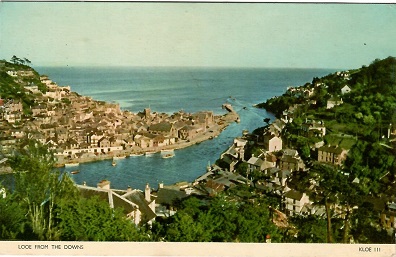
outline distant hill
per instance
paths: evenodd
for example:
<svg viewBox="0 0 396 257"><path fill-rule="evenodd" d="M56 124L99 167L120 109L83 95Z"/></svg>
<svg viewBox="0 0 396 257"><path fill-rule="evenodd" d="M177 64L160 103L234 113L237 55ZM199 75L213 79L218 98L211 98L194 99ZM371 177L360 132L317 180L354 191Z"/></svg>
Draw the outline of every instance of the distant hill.
<svg viewBox="0 0 396 257"><path fill-rule="evenodd" d="M35 97L34 95L26 93L25 87L32 86L37 86L41 92L45 92L46 86L41 83L39 73L29 66L22 64L8 62L4 60L0 60L0 98L8 100L21 101L23 105L24 110L25 114L29 112L29 108L33 105Z"/></svg>
<svg viewBox="0 0 396 257"><path fill-rule="evenodd" d="M281 96L277 96L257 105L260 108L264 108L273 113L279 118L289 109L293 107L297 109L293 113L294 118L310 118L330 121L332 125L338 124L338 126L333 126L332 129L338 129L342 132L355 133L367 135L374 130L385 130L391 124L396 124L396 57L389 57L382 60L376 59L369 65L353 70L336 72L320 78L313 78L312 82L299 87L290 88Z"/></svg>

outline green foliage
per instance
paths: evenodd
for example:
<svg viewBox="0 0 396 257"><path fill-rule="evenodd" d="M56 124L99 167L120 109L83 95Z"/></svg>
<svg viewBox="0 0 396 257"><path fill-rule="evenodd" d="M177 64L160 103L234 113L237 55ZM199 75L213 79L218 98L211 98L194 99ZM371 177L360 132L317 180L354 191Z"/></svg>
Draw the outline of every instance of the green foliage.
<svg viewBox="0 0 396 257"><path fill-rule="evenodd" d="M71 104L71 101L67 98L62 98L61 101L66 104L69 105Z"/></svg>
<svg viewBox="0 0 396 257"><path fill-rule="evenodd" d="M280 97L275 97L270 99L263 103L258 104L257 107L260 108L264 108L269 111L273 113L277 116L280 116L282 113L284 109L285 111L288 107L298 103L301 103L301 99L287 94L285 94Z"/></svg>
<svg viewBox="0 0 396 257"><path fill-rule="evenodd" d="M4 199L0 199L0 239L47 240L75 240L116 241L146 241L150 239L147 232L142 228L137 228L134 223L126 218L121 209L112 210L107 203L95 198L91 199L82 199L74 183L66 173L61 173L53 168L54 156L44 145L34 141L28 141L25 146L17 152L10 159L10 164L15 172L15 191Z"/></svg>
<svg viewBox="0 0 396 257"><path fill-rule="evenodd" d="M25 91L23 86L15 82L6 72L2 71L0 71L0 98L5 99L11 99L19 101L21 101L23 105L24 113L28 113L29 111L29 106L31 106L34 102L34 98L30 95L25 94Z"/></svg>
<svg viewBox="0 0 396 257"><path fill-rule="evenodd" d="M75 200L63 199L57 208L57 219L59 223L58 227L60 230L60 239L68 241L146 241L149 239L147 235L141 233L131 220L127 220L121 209L114 210L109 207L107 203L97 198L94 197L89 199L80 198Z"/></svg>
<svg viewBox="0 0 396 257"><path fill-rule="evenodd" d="M359 207L353 215L353 219L355 222L355 226L352 227L351 232L356 243L391 243L391 237L387 234L386 230L373 226L378 218L377 213L372 211L373 207L372 204L365 203L359 206Z"/></svg>
<svg viewBox="0 0 396 257"><path fill-rule="evenodd" d="M57 204L63 199L74 199L77 195L77 190L72 181L66 173L62 174L58 171L53 170L54 158L53 154L47 150L45 146L35 141L28 141L26 146L9 159L10 166L15 172L15 190L14 195L26 217L28 217L29 225L38 240L57 240L60 234L56 228L55 211Z"/></svg>
<svg viewBox="0 0 396 257"><path fill-rule="evenodd" d="M360 191L351 182L348 176L343 174L332 166L318 163L314 163L309 172L305 180L314 179L318 186L317 190L322 199L321 203L325 206L326 213L327 233L327 242L331 242L343 240L344 243L349 239L350 221L350 216L353 206L361 204L362 200L360 195ZM339 205L339 210L344 214L345 218L341 221L334 218L333 211L335 205ZM338 229L340 222L343 223L343 230ZM336 233L342 233L342 235Z"/></svg>
<svg viewBox="0 0 396 257"><path fill-rule="evenodd" d="M247 145L245 149L245 153L244 156L246 160L250 159L253 155L257 157L263 153L262 147L261 147L256 144L251 144L253 145Z"/></svg>
<svg viewBox="0 0 396 257"><path fill-rule="evenodd" d="M349 135L339 134L327 134L324 138L325 145L326 144L334 146L337 145L342 148L347 150L351 149L356 142L357 142L356 138Z"/></svg>
<svg viewBox="0 0 396 257"><path fill-rule="evenodd" d="M8 197L4 198L0 195L0 240L14 240L23 238L27 224L27 219L24 214L22 208L17 200L13 195L10 195L10 192L7 192Z"/></svg>
<svg viewBox="0 0 396 257"><path fill-rule="evenodd" d="M36 85L41 92L44 93L47 91L46 85L42 84L40 80L39 75L35 70L28 66L31 62L25 58L21 59L15 56L13 58L13 63L2 61L4 65L0 70L0 97L3 99L11 99L22 102L24 112L26 115L30 114L30 106L34 105L34 96L30 94L26 94L25 91L24 86ZM20 71L32 71L32 76L18 76L17 80L5 72L9 70Z"/></svg>
<svg viewBox="0 0 396 257"><path fill-rule="evenodd" d="M241 176L245 176L247 175L248 165L246 162L240 162L242 163L238 163L236 167L236 171L237 173L243 175Z"/></svg>
<svg viewBox="0 0 396 257"><path fill-rule="evenodd" d="M360 84L366 86L366 89L369 90L368 94L376 93L380 93L385 95L391 91L395 89L395 80L396 62L396 58L392 57L387 58L382 60L376 59L372 64L367 67L363 66L360 71L352 75L351 84Z"/></svg>
<svg viewBox="0 0 396 257"><path fill-rule="evenodd" d="M32 63L31 62L29 59L25 58L18 58L17 56L13 55L10 61L15 65L26 65L24 64L28 65Z"/></svg>
<svg viewBox="0 0 396 257"><path fill-rule="evenodd" d="M338 132L345 133L355 134L366 138L366 140L374 141L386 134L385 131L390 123L396 124L396 58L390 57L383 60L376 60L370 65L357 70L350 71L351 80L346 80L342 77L334 73L321 78L314 78L312 84L320 84L325 86L315 87L314 95L304 101L297 95L291 95L287 93L281 96L270 99L266 102L258 105L272 112L278 117L291 106L297 103L303 103L294 113L294 118L311 116L314 119L323 119L329 124L337 125L329 128L335 128ZM332 96L336 96L340 95L340 90L344 85L348 85L352 90L350 93L342 96L344 103L329 110L324 108L328 99ZM316 106L313 108L309 105L308 100L316 100Z"/></svg>
<svg viewBox="0 0 396 257"><path fill-rule="evenodd" d="M388 172L393 171L395 164L395 156L389 153L389 149L385 147L379 143L370 143L362 141L358 141L350 151L346 160L344 170L350 172L354 177L358 177L361 181L359 184L360 188L365 194L374 193L380 193L381 183L380 179Z"/></svg>
<svg viewBox="0 0 396 257"><path fill-rule="evenodd" d="M183 202L183 207L173 216L166 221L167 225L161 226L164 239L168 241L191 242L265 242L265 238L267 234L271 235L273 241L278 242L281 240L281 236L277 228L271 221L267 204L261 201L254 203L246 201L242 202L226 198L224 195L219 195L210 201L208 205L203 205L201 201L192 197Z"/></svg>
<svg viewBox="0 0 396 257"><path fill-rule="evenodd" d="M291 224L296 228L297 236L294 236L289 239L291 242L306 243L326 243L327 237L326 223L326 219L315 215L303 216L296 215L291 217L290 220Z"/></svg>

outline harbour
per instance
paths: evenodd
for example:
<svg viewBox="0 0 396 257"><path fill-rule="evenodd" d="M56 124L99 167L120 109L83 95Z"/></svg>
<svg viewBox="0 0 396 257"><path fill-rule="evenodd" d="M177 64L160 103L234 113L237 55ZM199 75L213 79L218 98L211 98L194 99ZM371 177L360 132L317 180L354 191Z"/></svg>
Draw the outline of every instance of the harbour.
<svg viewBox="0 0 396 257"><path fill-rule="evenodd" d="M93 159L79 160L78 168L81 172L73 175L72 179L78 184L96 185L99 180L108 179L117 188L124 188L130 185L134 188L143 189L147 183L154 186L158 183L173 184L180 181L192 181L204 173L208 163L214 163L223 151L227 149L235 137L241 136L244 130L251 131L264 125L263 119L273 117L264 110L253 107L253 105L280 93L288 86L304 83L313 77L328 73L328 70L309 69L305 70L281 69L206 69L202 68L194 69L183 68L179 69L132 68L109 69L77 68L61 68L53 67L38 69L40 73L48 74L55 81L61 85L71 85L72 90L82 95L87 95L96 100L118 103L122 109L134 112L150 107L154 112L174 113L180 110L191 112L206 110L213 111L215 115L223 115L228 111L221 108L223 104L230 104L235 112L239 115L239 123L233 122L218 134L209 131L204 141L196 142L185 142L181 149L175 149L175 155L170 158L162 158L160 150L154 151L149 150L147 155L142 152L131 152L116 160L115 166L112 165L113 159L103 155L97 156ZM76 167L60 167L61 172L72 172ZM111 92L107 90L109 83L117 85ZM106 75L106 83L99 83L100 77Z"/></svg>

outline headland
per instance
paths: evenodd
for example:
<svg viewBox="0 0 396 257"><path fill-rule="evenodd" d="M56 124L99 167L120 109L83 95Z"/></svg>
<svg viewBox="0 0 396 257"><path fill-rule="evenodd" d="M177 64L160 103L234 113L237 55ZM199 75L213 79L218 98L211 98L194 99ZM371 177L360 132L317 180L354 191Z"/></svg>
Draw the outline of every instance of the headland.
<svg viewBox="0 0 396 257"><path fill-rule="evenodd" d="M181 149L216 137L231 123L239 121L239 115L227 104L223 105L226 113L222 115L216 115L211 111L201 111L194 113L181 111L171 114L156 112L148 108L136 113L121 109L119 104L98 101L86 96L82 96L72 91L70 86L59 86L47 76L38 74L35 70L28 66L22 65L14 65L6 62L1 67L0 72L5 73L10 90L15 88L23 97L19 99L11 97L4 97L0 99L1 115L2 146L5 151L5 158L26 138L39 141L53 151L56 158L56 166L109 159L170 149ZM5 167L0 172L10 172Z"/></svg>

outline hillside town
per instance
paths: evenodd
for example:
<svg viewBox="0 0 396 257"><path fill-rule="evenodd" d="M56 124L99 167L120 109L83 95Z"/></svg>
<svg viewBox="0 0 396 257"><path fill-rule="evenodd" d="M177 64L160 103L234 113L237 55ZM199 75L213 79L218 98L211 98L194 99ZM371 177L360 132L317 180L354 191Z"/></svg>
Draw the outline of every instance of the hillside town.
<svg viewBox="0 0 396 257"><path fill-rule="evenodd" d="M216 115L211 111L203 111L195 113L188 113L181 111L172 114L153 112L149 107L138 113L121 110L119 105L95 100L89 97L79 95L71 90L70 86L59 86L45 75L40 77L40 83L45 86L45 92L40 91L38 85L31 82L24 82L37 75L30 70L16 70L7 69L7 74L13 78L16 83L23 85L24 94L35 96L33 104L24 110L22 102L17 99L0 99L1 139L1 147L5 153L10 153L20 140L26 137L39 141L55 152L58 166L76 163L106 159L117 157L156 152L166 149L179 149L215 137L229 124L239 120L237 113L233 111L231 106L226 105L222 106L227 110L225 115Z"/></svg>
<svg viewBox="0 0 396 257"><path fill-rule="evenodd" d="M289 125L299 117L298 109L307 104L311 105L313 100L309 97L315 94L315 88L326 87L325 83L318 83L308 90L306 86L286 89L292 94L305 97L302 102L283 111L281 115L258 132L252 133L244 130L240 137L235 138L232 145L220 155L216 164L208 165L205 173L197 178L192 182L182 182L171 185L158 184L158 188L147 185L144 193L147 204L152 204L151 211L158 217L169 217L175 214L177 210L174 203L193 195L201 197L213 197L238 187L244 185L259 191L263 197L275 197L278 201L278 206L273 208L274 222L279 228L290 229L292 225L288 220L292 217L308 217L313 215L324 219L330 210L332 217L339 217L346 220L348 214L359 208L358 206L346 205L335 202L328 206L324 202L322 183L320 176L304 181L304 177L310 174L313 165L328 167L335 170L353 184L359 185L361 177L343 172L344 163L351 148L358 140L354 135L341 134L335 144L331 144L325 138L335 131L329 132L325 122L321 120L306 119L301 122L298 132L304 138L311 139L310 150L311 158L301 158L300 150L283 141L288 140L285 135ZM377 218L374 224L377 228L382 228L391 232L395 226L396 209L395 204L396 197L393 187L388 187L387 191L380 195L371 194L363 198L362 202L372 204L372 211ZM389 126L384 132L383 140L396 149L396 126ZM326 104L326 110L342 104L340 101L332 102L335 98L347 95L352 90L345 85L337 96L330 96ZM348 72L340 72L336 75L345 80L349 80ZM348 237L346 242L350 243L354 242L353 237ZM335 197L340 193L334 191L330 193ZM392 176L388 172L384 177Z"/></svg>
<svg viewBox="0 0 396 257"><path fill-rule="evenodd" d="M255 211L262 210L261 202L265 203L270 215L271 224L276 226L278 236L283 233L285 242L299 238L304 242L334 242L336 235L343 243L368 242L381 232L386 240L396 229L396 209L395 172L396 126L388 121L393 121L393 116L383 122L376 120L379 112L371 112L368 107L372 100L385 106L391 102L394 96L385 97L378 93L369 97L361 97L361 90L366 90L356 82L365 74L364 68L353 71L338 72L298 87L288 87L284 95L271 98L264 104L256 105L276 114L275 120L263 119L266 125L251 132L244 130L219 157L216 163L202 168L202 174L193 181L182 181L172 185L146 185L144 191L132 188L116 189L111 187L111 181L105 179L92 186L85 183L76 186L84 199L96 198L113 209L120 209L125 217L136 225L148 225L151 229L155 223L179 222L171 218L183 211L181 202L195 197L200 200L204 210L210 206L209 202L219 196L238 206L253 204ZM94 100L71 91L70 87L59 86L46 76L39 76L40 86L26 78L38 76L30 70L10 70L6 73L18 84L23 85L23 95L33 95L33 104L28 106L17 99L0 99L1 121L2 166L23 137L39 141L45 146L54 151L57 165L72 165L81 162L137 155L181 148L215 137L230 123L239 121L239 117L230 104L223 104L226 115L216 116L210 110L191 114L181 111L171 114L152 112L149 107L136 114L121 110L118 104L112 104ZM303 238L305 225L296 225L299 220L304 224L305 220L315 221L321 224L318 228L323 229L323 220L326 224L326 238L308 239ZM364 222L372 235L366 235L361 228ZM337 234L331 226L336 226L341 233ZM270 242L271 235L267 234L266 240ZM314 232L310 231L310 236L314 238ZM359 99L360 105L353 106ZM158 234L167 232L159 230Z"/></svg>

